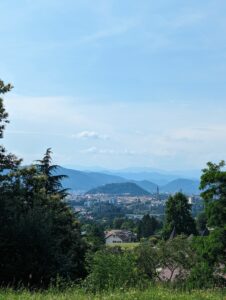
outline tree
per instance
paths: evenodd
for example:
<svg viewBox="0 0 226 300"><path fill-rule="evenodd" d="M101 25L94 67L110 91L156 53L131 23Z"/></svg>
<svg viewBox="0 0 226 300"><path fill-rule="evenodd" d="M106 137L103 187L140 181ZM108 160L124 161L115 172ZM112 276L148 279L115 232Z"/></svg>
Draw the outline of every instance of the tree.
<svg viewBox="0 0 226 300"><path fill-rule="evenodd" d="M173 196L170 196L166 203L165 214L165 218L163 230L163 236L165 239L169 238L171 233L174 230L177 235L183 234L185 235L196 234L196 228L194 219L192 218L191 211L191 206L188 202L188 201L187 197L183 194L182 193L178 193Z"/></svg>
<svg viewBox="0 0 226 300"><path fill-rule="evenodd" d="M185 280L193 263L194 257L193 250L191 246L191 240L184 236L177 236L176 238L165 241L162 240L157 242L150 241L146 241L140 244L136 250L138 259L138 263L139 269L147 275L150 280L157 281L155 280L164 281L172 281L176 279L179 280Z"/></svg>
<svg viewBox="0 0 226 300"><path fill-rule="evenodd" d="M207 218L205 212L202 212L198 214L196 221L197 229L199 232L200 233L205 232L203 231L207 230Z"/></svg>
<svg viewBox="0 0 226 300"><path fill-rule="evenodd" d="M0 147L0 186L6 175L1 173L7 169L11 169L15 168L20 164L21 160L17 159L15 155L9 154L7 154L6 150L1 144ZM2 139L6 124L9 123L8 116L8 114L5 109L3 100L0 96L0 139ZM14 87L10 84L5 85L2 80L0 80L0 95L8 92Z"/></svg>
<svg viewBox="0 0 226 300"><path fill-rule="evenodd" d="M139 223L138 228L138 237L139 239L143 237L146 238L154 234L159 225L158 222L153 216L151 218L149 214L145 214L142 219Z"/></svg>
<svg viewBox="0 0 226 300"><path fill-rule="evenodd" d="M216 286L226 285L225 277L226 273L225 265L226 257L225 248L226 250L226 230L222 228L217 228L210 232L209 236L199 237L195 237L193 244L193 250L196 254L195 260L189 276L188 283L193 288L199 288Z"/></svg>
<svg viewBox="0 0 226 300"><path fill-rule="evenodd" d="M1 97L0 100L0 138L3 138L3 133L5 128L5 124L9 123L8 117L8 113L6 111L3 103L3 99ZM0 94L4 94L8 92L13 88L11 84L7 84L6 86L2 80L0 80Z"/></svg>
<svg viewBox="0 0 226 300"><path fill-rule="evenodd" d="M45 162L43 161L42 169L37 168L37 166L21 167L21 160L16 158L13 154L8 154L2 145L0 148L0 257L0 285L13 285L20 284L36 286L46 286L58 276L75 280L81 278L86 274L84 261L85 257L86 246L81 237L80 230L80 225L76 218L74 213L68 206L64 200L64 196L61 189L61 182L62 176L55 177L50 173L54 168L51 164L50 152L47 153ZM5 125L8 121L8 115L4 107L3 99L0 99L0 138L3 138L3 134ZM0 94L5 93L11 89L11 85L6 85L0 80Z"/></svg>
<svg viewBox="0 0 226 300"><path fill-rule="evenodd" d="M190 279L192 283L201 286L206 283L210 285L222 284L223 277L226 273L225 267L226 255L225 248L226 250L226 172L224 169L226 162L222 161L217 164L210 162L207 163L207 167L203 171L201 178L200 188L202 191L201 195L205 202L205 213L207 221L207 225L211 227L209 236L195 239L194 248L199 258L198 262L192 270Z"/></svg>
<svg viewBox="0 0 226 300"><path fill-rule="evenodd" d="M192 241L185 236L181 235L174 238L175 239L170 239L166 241L162 241L158 246L159 267L162 269L158 275L159 279L163 281L184 280L186 279L193 264L194 258L194 254L193 250L191 246Z"/></svg>
<svg viewBox="0 0 226 300"><path fill-rule="evenodd" d="M225 167L225 162L221 161L218 165L211 162L207 162L207 168L203 169L203 173L201 177L200 189L204 191L201 194L201 195L205 202L205 209L207 218L207 222L209 226L218 227L222 227L226 226L226 171L222 169Z"/></svg>
<svg viewBox="0 0 226 300"><path fill-rule="evenodd" d="M100 249L105 243L105 236L104 231L102 226L96 223L91 223L93 224L86 224L83 228L85 227L85 238L90 251L94 252Z"/></svg>
<svg viewBox="0 0 226 300"><path fill-rule="evenodd" d="M51 148L48 148L43 158L44 159L38 160L39 164L37 164L37 167L40 172L46 176L45 189L48 195L49 194L57 194L61 196L63 199L67 194L67 189L63 189L61 183L62 179L66 178L68 176L64 175L55 175L53 174L56 170L58 167L57 165L53 165L52 163L52 159L51 155L52 153Z"/></svg>

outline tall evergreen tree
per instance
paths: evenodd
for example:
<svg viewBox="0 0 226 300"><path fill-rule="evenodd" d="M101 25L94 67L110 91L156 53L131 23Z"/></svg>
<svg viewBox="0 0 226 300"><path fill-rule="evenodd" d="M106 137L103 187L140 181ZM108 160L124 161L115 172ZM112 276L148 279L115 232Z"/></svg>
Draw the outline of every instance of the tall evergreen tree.
<svg viewBox="0 0 226 300"><path fill-rule="evenodd" d="M51 148L48 148L45 153L43 159L39 160L38 161L37 167L40 172L46 176L45 191L46 189L47 194L57 194L61 196L63 199L67 194L67 189L63 189L61 181L68 176L64 175L54 175L58 167L57 165L53 165L52 163L52 159L51 155L52 153Z"/></svg>
<svg viewBox="0 0 226 300"><path fill-rule="evenodd" d="M192 234L196 234L196 228L194 219L192 218L191 211L191 206L188 202L188 201L187 197L183 194L182 193L178 193L173 196L170 196L166 203L165 214L165 220L164 224L163 233L164 238L169 238L169 237L173 230L174 230L177 235L183 234L188 235Z"/></svg>

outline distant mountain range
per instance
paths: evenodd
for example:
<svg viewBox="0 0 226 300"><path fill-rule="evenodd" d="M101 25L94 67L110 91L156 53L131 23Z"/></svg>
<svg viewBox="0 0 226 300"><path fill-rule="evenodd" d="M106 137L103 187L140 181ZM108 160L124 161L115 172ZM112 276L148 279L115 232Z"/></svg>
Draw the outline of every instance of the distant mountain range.
<svg viewBox="0 0 226 300"><path fill-rule="evenodd" d="M106 185L95 188L88 191L87 194L106 194L122 196L122 195L139 196L147 196L151 194L139 186L135 183L130 182L126 182L124 183L116 183L106 184Z"/></svg>
<svg viewBox="0 0 226 300"><path fill-rule="evenodd" d="M133 172L124 171L120 172L116 172L112 173L110 172L106 173L108 174L114 175L131 180L137 181L141 181L146 180L144 181L149 181L157 185L164 185L168 183L173 180L177 179L178 177L177 175L171 174L164 174L157 172L144 171L138 172Z"/></svg>
<svg viewBox="0 0 226 300"><path fill-rule="evenodd" d="M87 172L70 169L59 167L56 172L58 174L63 174L67 176L62 182L64 187L67 188L71 189L72 191L81 192L86 192L91 189L105 184L116 183L126 182L126 180L125 179L115 175L110 175L102 173L96 172Z"/></svg>
<svg viewBox="0 0 226 300"><path fill-rule="evenodd" d="M196 195L200 193L199 188L199 184L200 184L198 180L183 179L181 178L182 179L177 179L161 187L160 188L160 192L173 193L180 191L187 194L196 194Z"/></svg>
<svg viewBox="0 0 226 300"><path fill-rule="evenodd" d="M185 178L175 178L175 174L171 177L169 175L157 173L156 178L154 173L147 172L135 173L131 173L131 176L129 176L129 172L125 177L108 173L96 172L81 171L59 167L56 172L58 174L63 174L68 176L68 178L63 179L63 186L67 188L76 193L85 193L90 190L103 186L107 184L118 183L133 183L137 185L142 189L149 193L156 193L158 185L160 192L169 193L173 193L177 192L181 190L187 194L199 194L199 181ZM157 185L156 182L160 182L161 175L166 181L162 179L160 184ZM154 180L148 180L145 178L151 178ZM167 179L163 176L168 176Z"/></svg>

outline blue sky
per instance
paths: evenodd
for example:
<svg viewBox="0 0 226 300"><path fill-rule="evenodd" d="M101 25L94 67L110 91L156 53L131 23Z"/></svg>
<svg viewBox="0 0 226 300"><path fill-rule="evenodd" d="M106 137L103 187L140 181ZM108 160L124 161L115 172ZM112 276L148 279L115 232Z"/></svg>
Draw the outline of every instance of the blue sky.
<svg viewBox="0 0 226 300"><path fill-rule="evenodd" d="M225 16L226 2L218 0L192 1L174 0L170 1L164 0L155 1L147 0L63 0L1 0L0 5L0 32L1 36L0 53L0 77L7 82L12 82L16 88L5 97L11 120L5 135L4 143L9 150L24 158L26 164L40 157L47 147L52 147L55 161L59 164L72 167L83 166L87 168L94 166L106 168L150 167L168 170L182 170L202 168L208 160L218 161L225 158L226 148L226 21Z"/></svg>

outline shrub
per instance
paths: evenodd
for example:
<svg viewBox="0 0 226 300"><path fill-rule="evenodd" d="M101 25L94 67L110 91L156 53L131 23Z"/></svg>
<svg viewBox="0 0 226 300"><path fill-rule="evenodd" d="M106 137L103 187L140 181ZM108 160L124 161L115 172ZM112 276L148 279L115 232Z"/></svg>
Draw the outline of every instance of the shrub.
<svg viewBox="0 0 226 300"><path fill-rule="evenodd" d="M124 288L133 287L144 281L144 277L142 273L138 270L137 265L137 260L136 256L134 252L129 250L123 251L119 246L118 248L114 247L115 248L107 248L103 250L97 251L93 257L90 263L90 268L91 272L85 281L85 286L86 288L95 292L103 290L113 290L117 288Z"/></svg>

